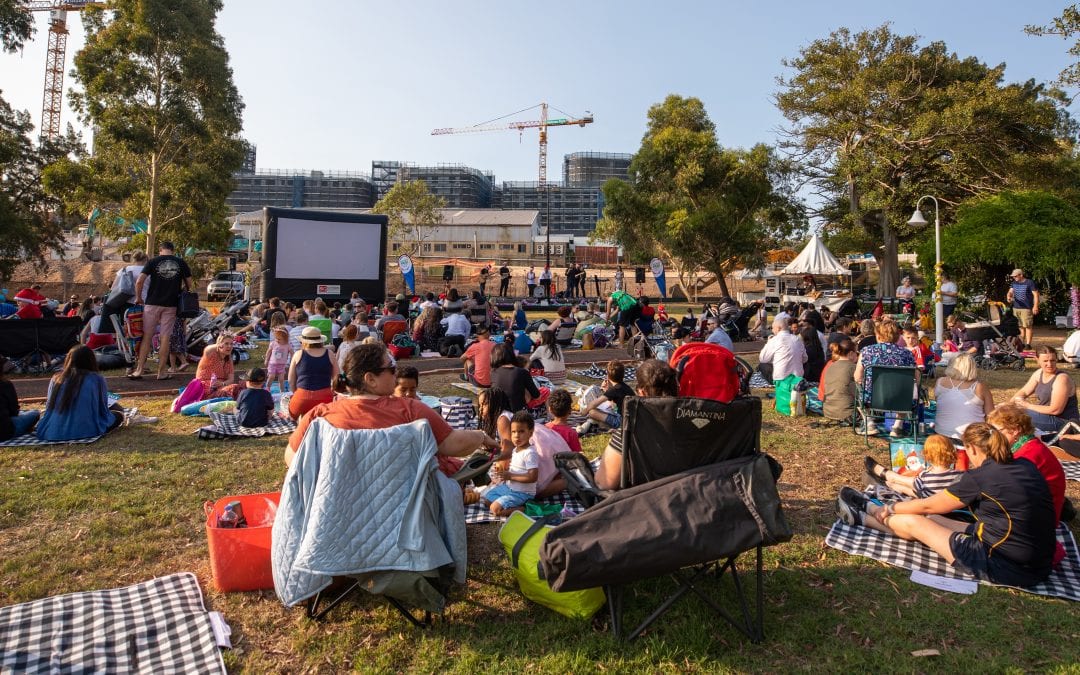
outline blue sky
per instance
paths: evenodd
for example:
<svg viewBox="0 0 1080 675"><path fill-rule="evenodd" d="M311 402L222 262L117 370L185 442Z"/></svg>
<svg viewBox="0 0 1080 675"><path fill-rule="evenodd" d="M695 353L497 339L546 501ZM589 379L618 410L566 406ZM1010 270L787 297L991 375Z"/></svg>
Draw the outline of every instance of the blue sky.
<svg viewBox="0 0 1080 675"><path fill-rule="evenodd" d="M245 101L245 137L257 145L259 168L369 171L372 159L464 164L495 173L497 181L537 179L537 134L508 131L432 137L431 129L474 125L546 101L571 115L591 111L597 121L586 127L554 128L549 135L549 179L560 179L562 155L576 151L635 152L645 128L647 108L672 92L703 99L723 146L773 143L782 120L772 101L783 59L842 25L857 30L892 22L894 31L944 41L951 51L992 64L1007 63L1006 79L1049 81L1068 63L1067 43L1059 38L1033 38L1022 33L1024 24L1045 23L1061 12L1064 2L1028 1L793 2L645 2L583 1L576 4L413 0L409 2L286 2L279 0L228 0L217 25L229 49L236 83ZM38 13L38 34L21 54L0 56L0 89L7 101L39 121L46 43L45 13ZM80 21L72 16L67 69L83 38ZM509 119L536 119L535 110ZM65 106L64 122L76 120Z"/></svg>

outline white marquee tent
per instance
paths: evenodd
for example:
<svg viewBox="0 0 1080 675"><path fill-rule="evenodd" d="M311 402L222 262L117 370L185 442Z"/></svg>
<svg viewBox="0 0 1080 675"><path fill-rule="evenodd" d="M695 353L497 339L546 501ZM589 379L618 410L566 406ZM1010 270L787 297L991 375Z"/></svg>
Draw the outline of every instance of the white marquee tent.
<svg viewBox="0 0 1080 675"><path fill-rule="evenodd" d="M816 233L814 235L799 255L780 272L785 275L850 275L851 271L842 265L838 260L827 248Z"/></svg>

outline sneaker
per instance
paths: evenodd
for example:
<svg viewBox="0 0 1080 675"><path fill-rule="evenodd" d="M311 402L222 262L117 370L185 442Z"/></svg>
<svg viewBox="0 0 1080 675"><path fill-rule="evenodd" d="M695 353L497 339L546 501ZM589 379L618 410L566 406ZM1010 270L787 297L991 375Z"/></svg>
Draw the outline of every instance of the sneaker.
<svg viewBox="0 0 1080 675"><path fill-rule="evenodd" d="M880 431L876 424L873 421L867 420L863 428L863 433L868 436L878 435Z"/></svg>
<svg viewBox="0 0 1080 675"><path fill-rule="evenodd" d="M160 418L155 417L140 415L135 415L127 421L128 425L147 424L153 424L158 422Z"/></svg>
<svg viewBox="0 0 1080 675"><path fill-rule="evenodd" d="M848 487L842 488L838 497L836 506L837 514L841 521L848 525L857 526L862 525L866 500L864 496L852 488Z"/></svg>
<svg viewBox="0 0 1080 675"><path fill-rule="evenodd" d="M593 428L593 424L591 420L587 420L575 428L579 436L587 435Z"/></svg>

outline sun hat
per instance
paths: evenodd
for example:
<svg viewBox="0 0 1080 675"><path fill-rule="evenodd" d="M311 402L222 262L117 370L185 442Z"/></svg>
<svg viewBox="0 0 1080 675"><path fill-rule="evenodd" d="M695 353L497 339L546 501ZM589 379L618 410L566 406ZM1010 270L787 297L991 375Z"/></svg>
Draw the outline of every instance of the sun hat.
<svg viewBox="0 0 1080 675"><path fill-rule="evenodd" d="M309 326L304 328L299 339L302 344L321 345L325 343L325 337L318 327Z"/></svg>

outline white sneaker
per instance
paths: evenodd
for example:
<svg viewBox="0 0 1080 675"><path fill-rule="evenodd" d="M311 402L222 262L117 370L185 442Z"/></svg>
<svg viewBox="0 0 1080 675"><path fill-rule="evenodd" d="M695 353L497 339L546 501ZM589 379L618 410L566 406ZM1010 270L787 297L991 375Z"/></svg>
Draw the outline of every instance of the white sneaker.
<svg viewBox="0 0 1080 675"><path fill-rule="evenodd" d="M872 436L880 433L880 430L874 422L868 420L865 423L864 430L864 434Z"/></svg>
<svg viewBox="0 0 1080 675"><path fill-rule="evenodd" d="M135 415L128 420L128 425L147 424L153 424L158 422L160 418L155 417L139 415Z"/></svg>
<svg viewBox="0 0 1080 675"><path fill-rule="evenodd" d="M890 431L890 437L895 438L900 438L904 436L903 431L904 427L902 422L898 422L893 425Z"/></svg>
<svg viewBox="0 0 1080 675"><path fill-rule="evenodd" d="M575 428L579 436L584 435L590 432L593 425L591 420L587 420Z"/></svg>

